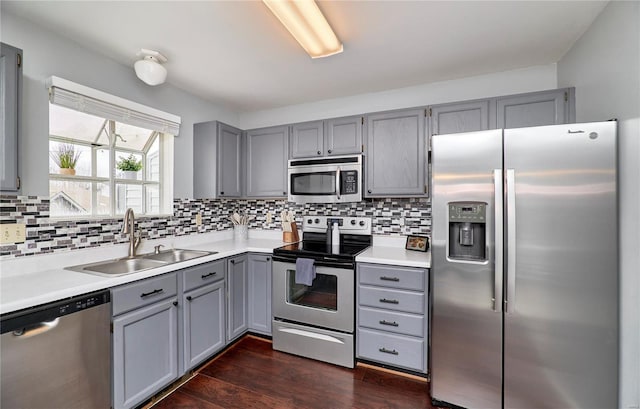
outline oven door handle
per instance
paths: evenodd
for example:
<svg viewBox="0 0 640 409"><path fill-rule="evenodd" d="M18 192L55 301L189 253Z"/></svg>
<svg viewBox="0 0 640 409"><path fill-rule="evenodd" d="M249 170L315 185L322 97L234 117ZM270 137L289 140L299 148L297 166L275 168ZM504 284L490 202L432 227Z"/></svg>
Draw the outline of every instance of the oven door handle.
<svg viewBox="0 0 640 409"><path fill-rule="evenodd" d="M339 166L337 167L336 176L336 195L338 200L340 200L341 186L341 170Z"/></svg>

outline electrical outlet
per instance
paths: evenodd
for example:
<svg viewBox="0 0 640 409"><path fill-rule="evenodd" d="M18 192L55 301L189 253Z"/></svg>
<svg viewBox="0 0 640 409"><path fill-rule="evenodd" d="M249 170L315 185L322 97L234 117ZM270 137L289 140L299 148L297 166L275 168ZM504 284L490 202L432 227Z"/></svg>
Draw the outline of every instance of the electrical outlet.
<svg viewBox="0 0 640 409"><path fill-rule="evenodd" d="M196 226L201 226L202 224L202 217L201 213L197 213L195 218L195 222Z"/></svg>
<svg viewBox="0 0 640 409"><path fill-rule="evenodd" d="M21 243L25 241L26 237L26 226L23 224L0 224L0 244L4 244Z"/></svg>
<svg viewBox="0 0 640 409"><path fill-rule="evenodd" d="M273 220L272 215L272 214L269 210L266 214L266 222L267 224L271 224Z"/></svg>

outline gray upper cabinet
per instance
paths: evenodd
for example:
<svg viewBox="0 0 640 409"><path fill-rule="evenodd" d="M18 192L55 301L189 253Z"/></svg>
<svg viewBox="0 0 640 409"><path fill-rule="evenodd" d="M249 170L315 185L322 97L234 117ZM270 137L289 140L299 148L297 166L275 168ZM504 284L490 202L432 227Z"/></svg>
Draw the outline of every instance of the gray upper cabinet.
<svg viewBox="0 0 640 409"><path fill-rule="evenodd" d="M454 133L478 131L495 128L495 102L493 105L491 100L481 100L458 103L436 105L429 108L430 118L429 135L447 134Z"/></svg>
<svg viewBox="0 0 640 409"><path fill-rule="evenodd" d="M300 123L292 125L292 132L291 141L292 149L291 156L294 158L298 158L318 156L324 156L324 126L323 121L313 121L311 122Z"/></svg>
<svg viewBox="0 0 640 409"><path fill-rule="evenodd" d="M271 335L271 290L272 279L271 256L256 254L250 254L248 260L248 326L249 330L269 335Z"/></svg>
<svg viewBox="0 0 640 409"><path fill-rule="evenodd" d="M425 109L410 109L400 111L371 114L367 116L367 136L365 145L366 165L366 196L421 196L427 193L425 178Z"/></svg>
<svg viewBox="0 0 640 409"><path fill-rule="evenodd" d="M362 152L363 124L364 121L363 116L354 116L302 123L292 125L291 146L292 153L290 157L297 158L353 154Z"/></svg>
<svg viewBox="0 0 640 409"><path fill-rule="evenodd" d="M229 197L236 198L242 196L242 159L243 155L242 148L242 131L238 129L217 121L194 124L194 147L193 151L194 159L193 163L194 183L194 199Z"/></svg>
<svg viewBox="0 0 640 409"><path fill-rule="evenodd" d="M575 121L575 109L574 88L568 88L502 97L497 99L497 128L513 128L548 125L571 123Z"/></svg>
<svg viewBox="0 0 640 409"><path fill-rule="evenodd" d="M248 329L247 290L247 284L248 264L246 255L230 258L227 267L227 315L227 340L230 341L243 334Z"/></svg>
<svg viewBox="0 0 640 409"><path fill-rule="evenodd" d="M289 126L280 126L246 131L246 142L247 146L246 153L247 172L246 189L246 197L279 197L287 195L287 162L289 155Z"/></svg>
<svg viewBox="0 0 640 409"><path fill-rule="evenodd" d="M218 153L217 158L218 166L217 170L218 192L219 197L242 197L242 131L238 129L222 123L218 123Z"/></svg>
<svg viewBox="0 0 640 409"><path fill-rule="evenodd" d="M19 153L18 149L20 126L22 79L22 50L2 43L0 59L0 112L2 116L2 123L0 127L0 191L16 193L20 191L20 186L18 161Z"/></svg>
<svg viewBox="0 0 640 409"><path fill-rule="evenodd" d="M364 116L353 116L326 120L324 126L325 137L326 155L339 155L359 153L363 151L362 142L362 136Z"/></svg>

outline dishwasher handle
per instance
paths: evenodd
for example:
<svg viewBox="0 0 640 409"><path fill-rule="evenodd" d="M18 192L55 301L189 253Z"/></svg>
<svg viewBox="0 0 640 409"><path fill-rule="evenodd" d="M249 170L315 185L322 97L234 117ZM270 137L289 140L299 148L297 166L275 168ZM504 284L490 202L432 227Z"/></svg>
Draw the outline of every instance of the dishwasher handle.
<svg viewBox="0 0 640 409"><path fill-rule="evenodd" d="M45 321L35 324L18 329L14 330L12 334L16 337L30 338L31 337L42 334L54 329L58 325L60 318L56 318L50 321Z"/></svg>

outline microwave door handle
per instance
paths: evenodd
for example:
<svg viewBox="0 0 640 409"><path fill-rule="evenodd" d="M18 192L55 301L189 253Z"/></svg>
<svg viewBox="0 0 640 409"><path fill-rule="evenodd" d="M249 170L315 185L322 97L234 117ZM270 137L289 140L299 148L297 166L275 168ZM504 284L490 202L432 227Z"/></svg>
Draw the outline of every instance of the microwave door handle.
<svg viewBox="0 0 640 409"><path fill-rule="evenodd" d="M337 167L336 176L336 195L338 200L340 199L341 185L341 171L339 166Z"/></svg>

